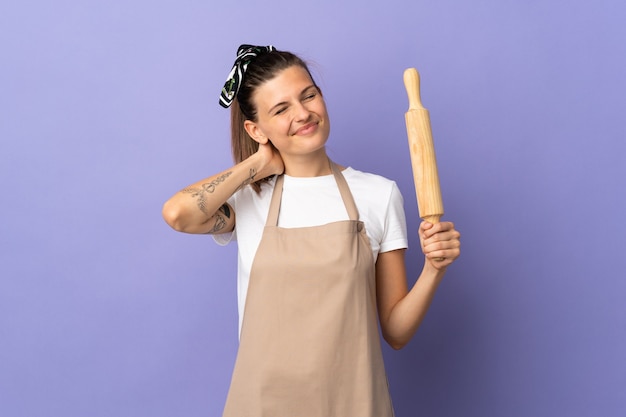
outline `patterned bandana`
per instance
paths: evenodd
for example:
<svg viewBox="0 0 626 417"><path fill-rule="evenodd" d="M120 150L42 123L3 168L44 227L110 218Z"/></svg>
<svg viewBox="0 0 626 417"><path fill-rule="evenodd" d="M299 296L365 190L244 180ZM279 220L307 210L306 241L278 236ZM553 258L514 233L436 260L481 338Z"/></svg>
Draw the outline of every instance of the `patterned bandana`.
<svg viewBox="0 0 626 417"><path fill-rule="evenodd" d="M222 107L227 108L232 104L239 90L246 70L249 63L257 56L261 54L271 52L276 50L273 45L263 46L256 46L243 44L238 48L237 55L234 65L227 78L227 80L220 94L219 103Z"/></svg>

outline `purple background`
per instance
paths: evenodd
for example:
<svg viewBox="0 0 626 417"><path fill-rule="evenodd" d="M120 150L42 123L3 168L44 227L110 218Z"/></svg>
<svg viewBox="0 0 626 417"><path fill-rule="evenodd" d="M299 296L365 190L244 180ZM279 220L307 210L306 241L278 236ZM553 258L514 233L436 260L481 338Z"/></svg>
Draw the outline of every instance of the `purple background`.
<svg viewBox="0 0 626 417"><path fill-rule="evenodd" d="M161 204L178 188L229 166L228 113L217 106L218 95L240 43L274 44L309 59L327 100L333 124L328 152L335 161L396 179L404 195L410 230L409 270L414 280L422 265L415 234L418 223L403 117L408 105L402 79L403 69L416 66L422 75L422 98L431 115L446 211L463 234L463 255L451 268L418 335L403 351L384 350L397 416L622 416L626 407L625 211L626 7L622 0L572 1L319 1L311 3L287 1L21 1L0 3L0 190L2 194L0 235L0 415L10 417L127 417L216 416L221 412L236 351L235 246L219 248L210 237L176 234L161 220Z"/></svg>

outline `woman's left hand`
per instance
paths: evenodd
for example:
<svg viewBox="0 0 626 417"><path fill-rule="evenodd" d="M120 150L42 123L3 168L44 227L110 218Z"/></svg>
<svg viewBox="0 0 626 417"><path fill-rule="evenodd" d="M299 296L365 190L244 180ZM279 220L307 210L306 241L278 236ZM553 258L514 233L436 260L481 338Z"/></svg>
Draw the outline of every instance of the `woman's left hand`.
<svg viewBox="0 0 626 417"><path fill-rule="evenodd" d="M444 269L460 256L460 234L454 227L453 222L442 222L435 224L423 221L420 225L419 232L421 247L428 263L437 269Z"/></svg>

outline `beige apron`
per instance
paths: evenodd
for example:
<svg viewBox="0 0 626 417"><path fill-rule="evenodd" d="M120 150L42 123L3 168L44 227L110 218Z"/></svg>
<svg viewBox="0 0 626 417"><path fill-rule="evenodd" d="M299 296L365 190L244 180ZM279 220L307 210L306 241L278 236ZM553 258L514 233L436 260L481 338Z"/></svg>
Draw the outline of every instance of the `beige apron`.
<svg viewBox="0 0 626 417"><path fill-rule="evenodd" d="M279 175L273 193L266 225L252 267L238 354L223 417L393 417L393 412L383 362L377 321L374 262L371 247L362 222L358 220L358 211L345 179L335 164L330 164L350 219L319 226L298 228L279 228L277 222L282 193L283 177Z"/></svg>

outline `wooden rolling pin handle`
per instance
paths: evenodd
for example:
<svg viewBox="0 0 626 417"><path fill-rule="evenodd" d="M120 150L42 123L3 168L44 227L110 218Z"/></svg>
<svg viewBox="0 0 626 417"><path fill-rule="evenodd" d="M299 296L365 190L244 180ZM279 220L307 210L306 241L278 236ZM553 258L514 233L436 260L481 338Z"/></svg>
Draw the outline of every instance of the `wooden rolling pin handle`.
<svg viewBox="0 0 626 417"><path fill-rule="evenodd" d="M418 116L423 124L423 131L417 133L427 135L427 145L425 149L421 149L422 152L418 158L415 151L412 154L412 161L415 171L416 167L424 174L423 151L430 151L432 156L428 155L434 160L434 150L432 147L432 137L430 131L430 123L427 109L422 105L420 94L420 80L418 71L414 68L409 68L404 71L403 78L408 97L409 105L409 111L418 111ZM438 197L428 204L434 204L435 207L439 206L438 211L443 214L443 210L438 183L438 177L435 166L432 174L436 180ZM424 220L432 224L436 224L440 222L441 214L427 214L420 217ZM411 146L413 146L411 133L409 130L409 141ZM433 260L440 262L446 258L440 257ZM414 159L420 158L420 162L416 165Z"/></svg>
<svg viewBox="0 0 626 417"><path fill-rule="evenodd" d="M430 216L426 216L422 217L423 220L432 224L436 224L440 222L440 217L442 216L436 215L432 215Z"/></svg>
<svg viewBox="0 0 626 417"><path fill-rule="evenodd" d="M408 97L409 105L409 110L425 109L421 101L420 94L420 81L419 74L415 68L409 68L404 71L404 82L406 89Z"/></svg>

